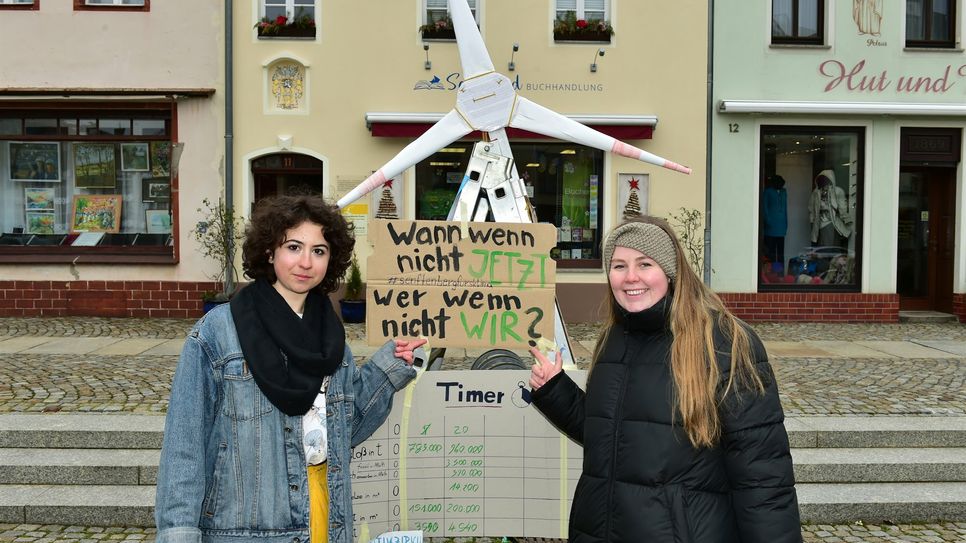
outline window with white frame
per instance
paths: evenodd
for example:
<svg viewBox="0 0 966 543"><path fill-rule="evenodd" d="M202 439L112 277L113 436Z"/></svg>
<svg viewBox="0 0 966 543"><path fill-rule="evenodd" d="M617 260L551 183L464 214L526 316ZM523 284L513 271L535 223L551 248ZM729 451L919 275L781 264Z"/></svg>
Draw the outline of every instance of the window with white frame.
<svg viewBox="0 0 966 543"><path fill-rule="evenodd" d="M34 5L34 0L0 0L0 5Z"/></svg>
<svg viewBox="0 0 966 543"><path fill-rule="evenodd" d="M772 0L772 44L783 44L820 45L824 44L824 20L825 0Z"/></svg>
<svg viewBox="0 0 966 543"><path fill-rule="evenodd" d="M596 20L609 20L609 0L555 0L556 4L556 19L565 19L568 13L572 13L575 18L579 20L582 19L587 21Z"/></svg>
<svg viewBox="0 0 966 543"><path fill-rule="evenodd" d="M447 0L423 0L424 6L423 14L424 20L424 25L432 25L439 21L449 21L450 17L447 5ZM468 4L476 22L479 24L479 19L477 7L477 0L468 0Z"/></svg>
<svg viewBox="0 0 966 543"><path fill-rule="evenodd" d="M275 21L280 15L290 20L305 17L315 18L315 0L262 0L261 5L261 16Z"/></svg>
<svg viewBox="0 0 966 543"><path fill-rule="evenodd" d="M955 48L956 22L956 0L906 0L906 46L911 47Z"/></svg>

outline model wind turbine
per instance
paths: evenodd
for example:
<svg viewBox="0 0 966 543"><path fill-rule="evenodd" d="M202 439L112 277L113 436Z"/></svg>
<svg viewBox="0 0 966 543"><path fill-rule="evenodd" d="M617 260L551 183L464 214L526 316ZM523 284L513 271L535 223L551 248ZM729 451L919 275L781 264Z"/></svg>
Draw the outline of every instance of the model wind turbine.
<svg viewBox="0 0 966 543"><path fill-rule="evenodd" d="M449 0L449 8L455 31L464 79L458 90L456 106L426 132L407 146L392 159L338 201L338 206L342 208L381 186L387 181L456 140L473 131L485 133L502 156L513 157L504 130L508 126L584 145L688 174L691 169L615 139L546 108L518 95L510 78L496 72L466 0ZM511 160L512 178L519 179Z"/></svg>

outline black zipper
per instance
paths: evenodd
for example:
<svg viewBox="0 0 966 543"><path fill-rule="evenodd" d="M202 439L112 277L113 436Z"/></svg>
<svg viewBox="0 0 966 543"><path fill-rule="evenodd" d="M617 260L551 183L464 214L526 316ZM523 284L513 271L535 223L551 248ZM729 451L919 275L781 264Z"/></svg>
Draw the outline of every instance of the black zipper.
<svg viewBox="0 0 966 543"><path fill-rule="evenodd" d="M621 427L620 423L623 409L623 401L626 391L629 365L627 363L626 358L629 347L628 340L629 336L627 328L623 329L624 339L624 350L620 360L622 363L624 373L622 379L622 384L616 408L614 421L615 427L615 433L612 445L612 455L611 474L608 479L609 489L608 495L607 520L605 528L605 540L610 540L611 521L613 509L618 448Z"/></svg>

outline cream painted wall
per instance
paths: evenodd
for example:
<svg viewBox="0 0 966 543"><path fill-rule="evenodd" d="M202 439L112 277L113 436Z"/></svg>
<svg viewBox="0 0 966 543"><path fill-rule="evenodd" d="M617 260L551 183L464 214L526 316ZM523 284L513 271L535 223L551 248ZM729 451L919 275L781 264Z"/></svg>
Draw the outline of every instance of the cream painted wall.
<svg viewBox="0 0 966 543"><path fill-rule="evenodd" d="M200 218L196 210L204 197L217 200L224 187L224 33L222 1L217 0L155 0L149 12L73 11L73 3L66 0L46 0L37 11L3 11L0 23L0 86L15 88L214 88L216 93L208 98L180 98L178 104L178 141L185 143L180 168L178 199L180 215L179 253L181 262L176 265L83 265L57 264L24 266L0 265L0 276L5 279L44 280L140 280L207 281L217 268L197 252L188 232ZM130 102L134 97L115 99Z"/></svg>
<svg viewBox="0 0 966 543"><path fill-rule="evenodd" d="M421 22L420 0L375 0L371 1L319 0L319 36L314 40L257 39L253 26L257 21L258 0L236 2L235 97L236 186L249 186L252 152L280 152L278 137L291 134L292 145L327 157L327 195L336 197L334 182L340 178L363 178L386 162L411 140L372 137L364 123L365 112L447 112L455 103L454 90L412 90L416 82L438 76L443 82L460 80L458 53L454 42L430 42L429 55L433 70L425 71L423 44L417 29ZM707 4L696 0L676 1L673 8L646 2L611 0L615 35L603 58L598 58L598 73L590 73L589 67L600 44L555 44L552 39L553 1L480 0L482 33L497 71L519 80L520 94L563 114L628 114L655 115L660 119L652 140L630 142L649 151L695 168L690 177L611 155L605 161L605 224L616 225L616 182L618 173L650 173L650 211L662 215L682 207L704 210ZM305 61L310 90L307 115L264 115L264 66L283 56ZM538 83L602 84L602 92L538 91L526 87ZM602 273L562 272L557 275L561 282L603 282ZM247 209L251 196L250 189L235 192L236 205ZM516 72L506 71L513 42L521 46L515 56ZM368 253L368 243L360 238L360 257ZM407 209L412 210L412 190L403 190L410 197ZM404 181L411 183L411 170Z"/></svg>

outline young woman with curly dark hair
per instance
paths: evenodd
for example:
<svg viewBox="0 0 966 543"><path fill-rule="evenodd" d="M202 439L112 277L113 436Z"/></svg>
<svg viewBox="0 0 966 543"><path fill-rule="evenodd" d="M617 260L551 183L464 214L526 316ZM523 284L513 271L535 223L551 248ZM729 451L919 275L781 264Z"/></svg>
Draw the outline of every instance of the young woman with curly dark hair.
<svg viewBox="0 0 966 543"><path fill-rule="evenodd" d="M426 340L391 340L358 368L345 341L345 331L328 298L343 277L351 260L354 243L351 228L336 208L314 194L270 198L259 203L246 232L242 258L245 275L253 280L228 303L211 311L196 324L186 340L172 386L157 486L156 517L159 543L253 539L268 541L347 542L352 540L350 449L369 437L387 417L394 393L416 376L411 366Z"/></svg>

